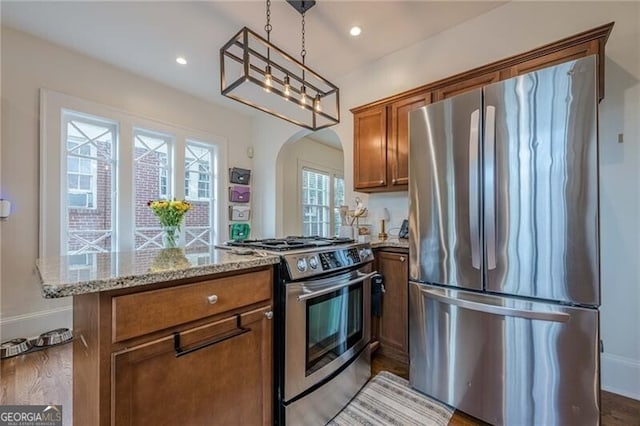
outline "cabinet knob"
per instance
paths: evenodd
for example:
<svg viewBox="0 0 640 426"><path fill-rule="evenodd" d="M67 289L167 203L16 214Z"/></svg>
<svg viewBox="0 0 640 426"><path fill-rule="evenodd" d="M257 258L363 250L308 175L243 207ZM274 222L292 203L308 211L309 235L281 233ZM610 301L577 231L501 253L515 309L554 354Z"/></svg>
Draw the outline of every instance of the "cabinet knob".
<svg viewBox="0 0 640 426"><path fill-rule="evenodd" d="M215 304L218 300L218 296L214 294L215 295L209 295L207 298L209 304Z"/></svg>
<svg viewBox="0 0 640 426"><path fill-rule="evenodd" d="M395 179L392 179L392 183L395 184L397 183L397 179L393 178Z"/></svg>
<svg viewBox="0 0 640 426"><path fill-rule="evenodd" d="M382 184L380 185L384 184L384 180L380 180L379 183L380 184Z"/></svg>
<svg viewBox="0 0 640 426"><path fill-rule="evenodd" d="M401 256L400 259L401 262L405 262L406 261L406 257L405 256Z"/></svg>
<svg viewBox="0 0 640 426"><path fill-rule="evenodd" d="M273 312L271 311L267 311L269 312L265 312L265 314L264 314L266 318L270 320L271 319L273 318Z"/></svg>

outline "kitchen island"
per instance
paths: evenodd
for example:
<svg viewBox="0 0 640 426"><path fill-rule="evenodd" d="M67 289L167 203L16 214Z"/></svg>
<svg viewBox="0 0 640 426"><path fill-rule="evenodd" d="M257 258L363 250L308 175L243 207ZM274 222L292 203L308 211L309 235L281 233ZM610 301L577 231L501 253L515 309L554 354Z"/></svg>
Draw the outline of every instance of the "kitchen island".
<svg viewBox="0 0 640 426"><path fill-rule="evenodd" d="M192 424L272 424L272 305L273 265L279 262L279 256L263 255L237 255L228 250L208 248L204 251L176 249L94 254L39 259L37 263L44 298L73 296L73 417L75 425Z"/></svg>

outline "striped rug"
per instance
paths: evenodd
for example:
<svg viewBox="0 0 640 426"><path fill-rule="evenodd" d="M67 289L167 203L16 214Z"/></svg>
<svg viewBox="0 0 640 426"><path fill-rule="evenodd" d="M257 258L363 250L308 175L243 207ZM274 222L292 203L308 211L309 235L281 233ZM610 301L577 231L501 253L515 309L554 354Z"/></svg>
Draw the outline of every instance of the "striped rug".
<svg viewBox="0 0 640 426"><path fill-rule="evenodd" d="M410 388L408 381L389 372L382 371L368 383L338 415L326 425L331 426L386 426L390 425L405 426L447 426L454 410Z"/></svg>

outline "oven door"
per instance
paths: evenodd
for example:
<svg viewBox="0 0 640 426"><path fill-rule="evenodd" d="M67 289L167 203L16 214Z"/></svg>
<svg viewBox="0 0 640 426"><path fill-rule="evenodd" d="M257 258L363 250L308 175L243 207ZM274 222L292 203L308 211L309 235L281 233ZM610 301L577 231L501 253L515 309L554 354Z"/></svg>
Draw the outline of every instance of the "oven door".
<svg viewBox="0 0 640 426"><path fill-rule="evenodd" d="M375 273L370 272L371 266L367 266L331 277L317 280L286 284L285 355L285 376L284 397L286 402L328 377L358 354L370 341L370 320L371 278Z"/></svg>

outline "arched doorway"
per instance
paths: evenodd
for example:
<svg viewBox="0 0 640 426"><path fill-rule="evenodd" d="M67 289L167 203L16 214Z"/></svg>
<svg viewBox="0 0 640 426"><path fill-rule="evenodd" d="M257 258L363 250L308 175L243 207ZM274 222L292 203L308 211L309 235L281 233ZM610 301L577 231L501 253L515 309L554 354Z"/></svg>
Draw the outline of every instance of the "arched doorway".
<svg viewBox="0 0 640 426"><path fill-rule="evenodd" d="M335 131L328 129L323 129L316 132L302 130L293 135L280 149L276 162L276 235L282 236L295 235L315 235L332 236L337 232L338 226L336 219L337 212L335 208L337 203L344 203L344 154L341 141Z"/></svg>

